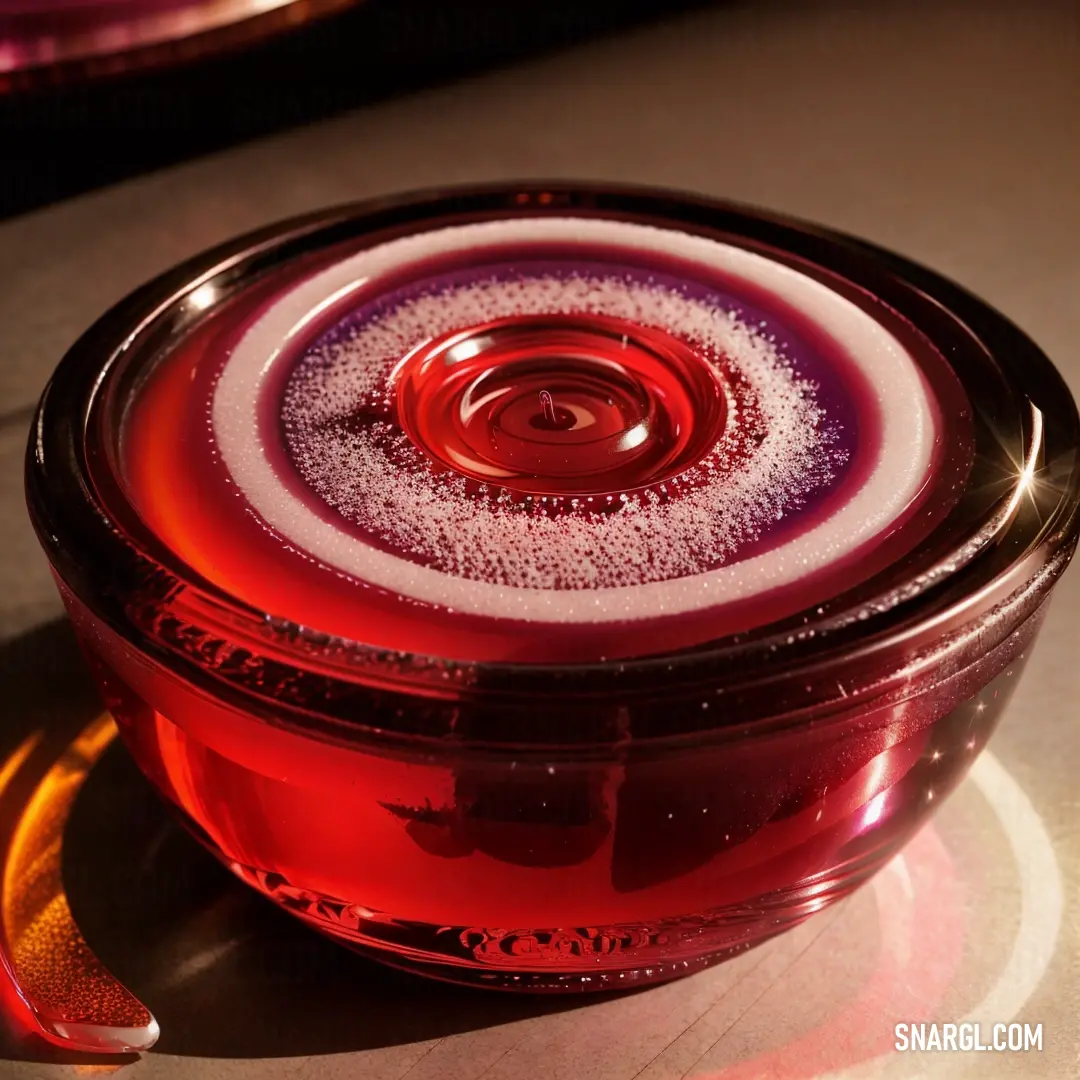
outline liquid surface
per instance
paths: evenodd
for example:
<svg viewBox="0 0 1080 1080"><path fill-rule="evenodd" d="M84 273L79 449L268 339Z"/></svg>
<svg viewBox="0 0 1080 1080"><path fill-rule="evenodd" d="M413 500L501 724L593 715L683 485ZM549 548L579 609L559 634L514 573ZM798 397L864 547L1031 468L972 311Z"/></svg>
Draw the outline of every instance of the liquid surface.
<svg viewBox="0 0 1080 1080"><path fill-rule="evenodd" d="M128 412L123 451L131 494L148 524L196 571L234 595L277 617L382 647L472 660L578 660L640 655L697 644L798 612L881 570L925 535L948 505L936 484L952 432L922 369L942 359L895 336L865 298L847 296L791 266L716 240L666 229L592 218L523 218L433 229L272 279L213 315L158 367Z"/></svg>

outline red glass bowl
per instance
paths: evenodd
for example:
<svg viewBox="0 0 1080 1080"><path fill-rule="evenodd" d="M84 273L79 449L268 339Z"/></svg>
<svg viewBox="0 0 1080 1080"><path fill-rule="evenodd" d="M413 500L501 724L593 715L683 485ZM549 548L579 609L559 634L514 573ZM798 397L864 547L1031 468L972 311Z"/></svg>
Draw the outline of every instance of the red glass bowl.
<svg viewBox="0 0 1080 1080"><path fill-rule="evenodd" d="M670 192L582 185L522 184L406 196L323 212L230 243L150 283L105 315L65 357L42 398L28 451L27 486L30 512L87 657L134 760L198 838L243 880L320 931L380 960L443 979L506 989L575 991L633 986L684 974L783 931L855 889L892 856L956 786L993 731L1033 645L1049 596L1077 541L1080 426L1070 393L1043 353L1002 315L932 272L856 240L782 217ZM868 298L944 355L970 400L972 464L948 511L910 550L814 607L693 646L638 658L570 663L491 662L378 648L287 621L245 603L185 564L139 517L124 480L118 436L125 410L150 371L217 313L293 264L439 225L547 213L655 223L784 258Z"/></svg>

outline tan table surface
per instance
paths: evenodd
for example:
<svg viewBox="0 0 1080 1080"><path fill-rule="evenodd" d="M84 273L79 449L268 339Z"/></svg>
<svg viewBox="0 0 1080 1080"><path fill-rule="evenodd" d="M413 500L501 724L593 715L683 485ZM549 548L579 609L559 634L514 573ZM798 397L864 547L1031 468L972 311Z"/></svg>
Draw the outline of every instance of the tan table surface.
<svg viewBox="0 0 1080 1080"><path fill-rule="evenodd" d="M663 184L736 198L813 219L892 247L954 277L1006 312L1038 340L1080 392L1080 8L1073 2L764 0L720 6L388 103L116 186L0 225L0 684L13 715L0 723L0 744L24 712L89 709L91 697L73 655L56 597L21 507L21 462L29 409L63 350L106 307L151 275L233 234L325 204L427 185L536 175ZM121 854L102 868L97 899L70 889L90 941L155 1010L165 1032L157 1049L122 1068L144 1080L196 1077L391 1080L608 1080L812 1076L851 1066L850 1076L1080 1077L1080 742L1075 703L1080 697L1080 570L1067 575L1012 708L975 773L897 862L851 899L741 959L684 981L623 998L558 1004L473 994L386 974L318 940L224 879L177 835L154 897L131 898ZM1042 1053L867 1057L890 1046L893 1024L908 1019L961 1020L980 1006L982 1019L1042 1023ZM0 1077L22 1080L93 1074L88 1064L18 1060L0 1044ZM85 803L93 829L123 850L123 824L99 795ZM122 757L111 754L102 765L132 808L146 797ZM149 926L147 911L167 911L169 921ZM930 991L926 1017L909 1015Z"/></svg>

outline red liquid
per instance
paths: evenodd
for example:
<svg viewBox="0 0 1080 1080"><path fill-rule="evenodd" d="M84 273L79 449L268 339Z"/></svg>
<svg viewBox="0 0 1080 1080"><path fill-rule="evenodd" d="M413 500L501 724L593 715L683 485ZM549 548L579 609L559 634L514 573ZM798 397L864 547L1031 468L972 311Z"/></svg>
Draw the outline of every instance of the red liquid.
<svg viewBox="0 0 1080 1080"><path fill-rule="evenodd" d="M300 737L193 694L173 677L138 660L68 598L107 700L137 761L196 834L242 878L317 928L384 960L450 979L540 990L594 989L672 977L779 933L851 891L887 860L960 780L992 731L1023 667L1023 658L1041 619L1040 610L996 649L942 683L933 669L904 704L870 708L854 705L847 719L769 739L694 745L659 757L646 750L592 763L505 754L492 758L446 748L435 757L348 750ZM671 717L704 706L700 700L656 703ZM472 708L463 703L459 721L467 732Z"/></svg>
<svg viewBox="0 0 1080 1080"><path fill-rule="evenodd" d="M362 394L334 421L299 422L286 410L283 430L278 395L296 393L296 373L270 385L260 433L282 482L310 512L362 544L397 555L403 549L401 513L369 499L370 521L352 520L348 504L335 503L333 482L317 495L313 486L325 461L336 462L349 437L363 435L398 468L401 481L426 473L434 499L451 483L463 501L509 502L533 517L618 513L630 497L646 506L677 503L740 467L765 435L760 404L744 377L719 355L707 364L680 335L591 315L551 318L539 332L535 318L475 324L422 343L395 374L393 388ZM928 485L893 527L825 570L748 600L648 619L562 625L540 634L532 621L474 616L457 605L422 603L388 588L353 580L304 552L251 511L208 435L209 407L222 366L283 284L275 280L207 321L155 372L142 390L125 426L124 458L130 493L147 524L195 571L262 610L326 633L406 652L481 661L573 662L682 649L807 609L890 564L946 513L967 463L963 431L957 428L938 488ZM776 332L804 342L808 370L840 435L819 482L734 543L741 560L770 551L836 511L874 468L874 397L841 349L780 305ZM448 536L426 551L404 551L404 558L455 577L455 541ZM699 571L715 565L709 552L695 553L699 527L690 520L681 542ZM331 311L327 317L330 341L352 317ZM656 552L645 547L622 565L647 567ZM584 426L566 424L572 406L594 422ZM486 404L471 413L460 408L465 393ZM549 394L556 424L547 423L541 395ZM563 570L554 564L544 579L558 587ZM341 439L326 442L325 431L339 425ZM572 571L588 557L588 544L579 560L564 560ZM476 354L460 360L462 344ZM727 415L729 397L737 420Z"/></svg>
<svg viewBox="0 0 1080 1080"><path fill-rule="evenodd" d="M487 485L516 492L559 496L621 493L667 480L696 464L718 440L725 415L723 391L712 372L686 345L662 332L618 320L583 315L508 319L440 337L423 345L403 362L397 377L397 419L410 438L438 464Z"/></svg>

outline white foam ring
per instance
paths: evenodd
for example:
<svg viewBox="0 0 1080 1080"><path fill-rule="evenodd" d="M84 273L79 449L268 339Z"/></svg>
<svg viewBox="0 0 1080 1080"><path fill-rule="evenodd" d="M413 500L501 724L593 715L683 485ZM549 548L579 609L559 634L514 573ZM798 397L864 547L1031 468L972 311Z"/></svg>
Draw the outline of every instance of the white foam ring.
<svg viewBox="0 0 1080 1080"><path fill-rule="evenodd" d="M287 393L284 415L303 435L292 442L296 464L307 483L338 512L394 548L450 575L522 589L608 589L682 577L728 561L816 483L827 481L833 453L809 384L795 377L770 343L725 311L667 289L614 278L541 276L512 282L488 280L418 298L361 329L354 337L301 366ZM705 355L740 357L752 400L729 389L729 421L722 437L694 472L695 488L668 502L655 491L627 494L613 514L594 508L608 499L577 498L577 511L556 517L528 513L519 500L479 501L468 497L463 478L434 481L425 456L389 424L360 433L347 423L358 402L382 398L396 362L420 340L492 318L524 314L586 311L657 327L675 327ZM758 445L742 417L752 412L765 436Z"/></svg>
<svg viewBox="0 0 1080 1080"><path fill-rule="evenodd" d="M245 335L222 372L212 403L213 431L223 459L251 507L274 529L313 557L350 575L410 598L474 614L546 622L606 622L700 610L784 586L845 556L887 528L908 505L927 475L935 435L932 410L914 361L895 337L845 298L795 270L730 245L670 230L596 219L534 218L450 227L386 243L343 261L293 289L274 304ZM391 463L384 432L360 436L342 423L358 402L384 393L392 367L405 352L434 335L510 314L593 312L673 331L711 357L721 357L745 380L766 435L753 447L735 417L706 461L694 490L680 498L629 497L615 513L548 516L525 512L519 504L466 498L462 483L435 481L417 456L416 468L408 467L408 440L401 434ZM537 277L514 282L483 281L415 298L371 321L294 375L284 409L304 433L298 466L305 479L327 503L403 553L379 550L316 514L281 483L260 441L257 405L262 385L289 342L303 334L314 310L403 265L460 249L538 241L595 243L608 250L661 251L751 282L808 315L852 357L877 395L882 421L880 454L870 477L829 517L767 553L737 560L738 549L829 476L837 460L826 421L809 384L797 377L775 343L730 313L671 289L615 278ZM738 448L748 451L732 469L722 466Z"/></svg>

